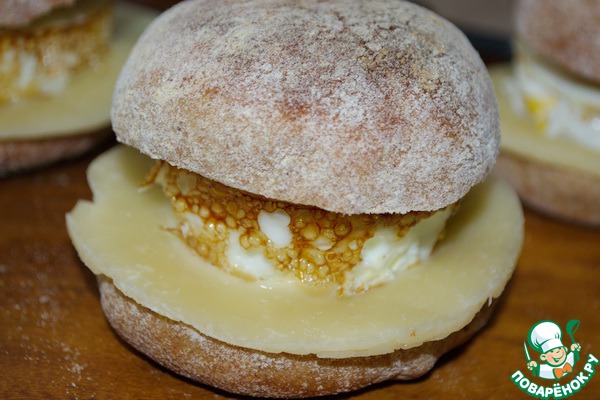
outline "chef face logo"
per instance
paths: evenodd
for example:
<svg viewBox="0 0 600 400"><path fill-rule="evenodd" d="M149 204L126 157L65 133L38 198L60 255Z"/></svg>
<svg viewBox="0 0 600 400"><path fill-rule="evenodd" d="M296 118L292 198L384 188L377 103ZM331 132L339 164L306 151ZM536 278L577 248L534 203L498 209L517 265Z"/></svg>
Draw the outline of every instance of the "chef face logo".
<svg viewBox="0 0 600 400"><path fill-rule="evenodd" d="M539 362L531 358L526 342L524 343L525 355L527 359L527 368L531 371L533 375L545 379L558 380L571 373L576 362L580 359L581 345L575 341L573 335L577 330L579 326L579 320L572 320L567 323L566 331L571 341L570 347L565 346L562 341L562 331L559 325L552 321L540 321L529 330L528 339L529 346L539 353Z"/></svg>
<svg viewBox="0 0 600 400"><path fill-rule="evenodd" d="M580 344L575 340L574 335L578 329L580 322L576 320L568 321L565 327L565 332L568 339L563 335L563 331L559 325L553 321L545 320L537 323L532 326L523 345L526 361L525 365L530 373L525 373L520 370L515 371L510 378L518 388L537 399L560 399L572 396L581 390L595 374L596 366L600 361L592 354L588 354L584 360L576 366L581 357L580 353L582 348ZM551 381L544 385L542 379Z"/></svg>

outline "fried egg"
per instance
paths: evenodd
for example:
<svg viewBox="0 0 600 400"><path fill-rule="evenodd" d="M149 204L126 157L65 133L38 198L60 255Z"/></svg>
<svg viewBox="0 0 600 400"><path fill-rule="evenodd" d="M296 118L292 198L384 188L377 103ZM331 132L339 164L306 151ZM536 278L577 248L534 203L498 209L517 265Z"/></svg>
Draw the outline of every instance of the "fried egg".
<svg viewBox="0 0 600 400"><path fill-rule="evenodd" d="M369 214L345 215L316 208L272 200L228 187L188 171L176 168L160 161L150 175L149 181L159 184L170 201L179 220L178 226L169 228L193 250L212 264L233 274L251 280L266 280L292 276L307 284L318 286L334 284L339 294L344 296L360 293L394 279L405 270L428 257L441 234L447 220L457 207L452 205L436 212L411 212L407 214Z"/></svg>
<svg viewBox="0 0 600 400"><path fill-rule="evenodd" d="M596 150L600 150L600 89L592 84L581 80L536 56L525 48L521 47L517 49L517 55L514 65L515 74L504 82L505 88L510 95L512 108L518 114L532 119L541 135L551 138L560 137Z"/></svg>

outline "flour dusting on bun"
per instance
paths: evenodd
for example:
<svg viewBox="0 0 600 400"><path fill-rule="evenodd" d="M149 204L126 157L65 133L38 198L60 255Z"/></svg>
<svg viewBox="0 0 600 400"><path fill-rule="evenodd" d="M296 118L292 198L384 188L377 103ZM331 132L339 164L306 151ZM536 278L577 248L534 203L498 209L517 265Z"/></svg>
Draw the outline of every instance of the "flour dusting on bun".
<svg viewBox="0 0 600 400"><path fill-rule="evenodd" d="M518 198L507 185L489 175L499 148L499 123L494 93L484 65L465 37L456 27L424 8L402 1L198 1L182 2L159 17L142 36L124 67L116 87L111 119L118 139L123 143L95 160L88 173L95 200L80 202L67 217L69 233L84 263L98 276L103 310L114 329L130 344L159 363L184 376L238 394L271 397L305 397L346 392L386 380L418 378L431 369L440 356L472 337L487 321L514 268L522 240L523 218Z"/></svg>

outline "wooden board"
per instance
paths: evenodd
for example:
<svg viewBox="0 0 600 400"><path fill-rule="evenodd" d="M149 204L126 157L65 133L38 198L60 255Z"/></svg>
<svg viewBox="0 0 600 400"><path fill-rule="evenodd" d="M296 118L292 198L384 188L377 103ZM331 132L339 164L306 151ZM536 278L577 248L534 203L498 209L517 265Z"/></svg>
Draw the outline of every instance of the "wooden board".
<svg viewBox="0 0 600 400"><path fill-rule="evenodd" d="M138 353L118 338L105 320L101 310L94 276L80 262L66 233L64 216L79 198L91 198L85 177L86 167L97 153L75 161L54 166L47 169L0 180L0 399L7 399L180 399L185 398L208 399L237 397L189 381L167 371ZM563 328L569 319L578 319L582 322L575 336L581 345L584 358L590 353L600 358L600 231L564 224L526 210L526 233L523 251L519 264L493 319L476 338L442 358L432 372L417 381L381 384L340 398L375 399L457 399L472 398L501 399L530 398L510 381L510 376L517 370L526 371L523 343L531 326L540 320L549 319L558 322ZM600 376L596 376L572 399L592 399L600 397ZM576 373L582 370L584 361L575 365ZM153 5L164 6L167 2L154 0ZM552 382L533 379L550 387ZM564 343L571 344L565 334ZM560 383L571 381L565 377Z"/></svg>

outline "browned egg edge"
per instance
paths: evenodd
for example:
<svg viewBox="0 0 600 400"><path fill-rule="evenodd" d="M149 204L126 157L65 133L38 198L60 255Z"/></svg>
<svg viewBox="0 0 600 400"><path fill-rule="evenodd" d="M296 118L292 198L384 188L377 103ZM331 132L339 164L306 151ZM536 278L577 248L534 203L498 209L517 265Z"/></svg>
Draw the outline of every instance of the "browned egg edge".
<svg viewBox="0 0 600 400"><path fill-rule="evenodd" d="M399 238L404 237L410 229L423 219L432 215L437 211L415 211L404 214L364 214L348 215L328 211L315 207L296 204L275 200L229 187L184 169L176 168L163 161L157 161L143 185L159 184L166 196L170 199L174 212L180 221L177 227L169 228L200 256L211 264L233 274L251 280L256 278L245 276L228 261L227 252L230 232L239 231L239 243L245 250L262 252L274 265L277 270L294 274L300 281L318 286L334 284L339 288L343 287L346 273L362 261L361 254L364 244L380 228L394 227ZM272 213L279 210L286 213L290 219L288 227L292 234L292 239L288 246L278 247L260 230L258 216L262 212ZM184 227L186 213L190 213L202 220L202 228L191 235ZM326 249L318 246L317 239L332 245ZM458 207L457 203L450 206L455 213Z"/></svg>

